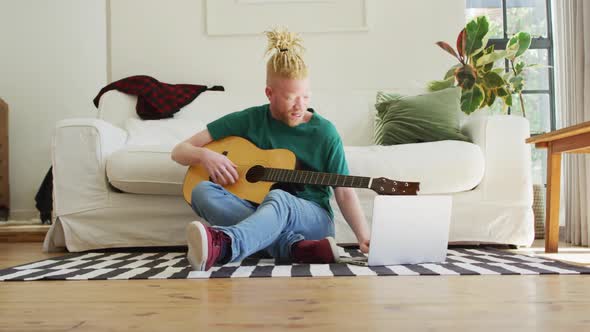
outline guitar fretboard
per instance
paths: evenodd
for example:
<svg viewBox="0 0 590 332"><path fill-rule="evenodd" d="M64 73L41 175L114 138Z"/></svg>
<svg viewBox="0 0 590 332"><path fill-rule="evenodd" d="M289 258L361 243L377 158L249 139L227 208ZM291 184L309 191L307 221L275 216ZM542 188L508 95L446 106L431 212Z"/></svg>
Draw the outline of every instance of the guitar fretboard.
<svg viewBox="0 0 590 332"><path fill-rule="evenodd" d="M266 181L305 184L318 185L322 185L340 187L369 188L371 178L367 177L343 175L328 173L308 171L271 168L265 168L261 180Z"/></svg>

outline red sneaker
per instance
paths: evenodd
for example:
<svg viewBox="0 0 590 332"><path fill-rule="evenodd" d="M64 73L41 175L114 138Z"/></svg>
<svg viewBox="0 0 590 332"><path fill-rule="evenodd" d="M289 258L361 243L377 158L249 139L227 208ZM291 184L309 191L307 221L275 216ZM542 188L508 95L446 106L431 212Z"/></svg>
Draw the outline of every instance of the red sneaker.
<svg viewBox="0 0 590 332"><path fill-rule="evenodd" d="M335 263L339 261L338 247L333 237L327 237L321 240L303 240L293 244L291 250L291 256L294 263L321 264Z"/></svg>
<svg viewBox="0 0 590 332"><path fill-rule="evenodd" d="M195 221L188 225L186 229L188 249L187 258L191 265L195 271L207 271L216 263L220 260L222 252L228 253L231 249L231 239L223 232L204 225L201 222Z"/></svg>

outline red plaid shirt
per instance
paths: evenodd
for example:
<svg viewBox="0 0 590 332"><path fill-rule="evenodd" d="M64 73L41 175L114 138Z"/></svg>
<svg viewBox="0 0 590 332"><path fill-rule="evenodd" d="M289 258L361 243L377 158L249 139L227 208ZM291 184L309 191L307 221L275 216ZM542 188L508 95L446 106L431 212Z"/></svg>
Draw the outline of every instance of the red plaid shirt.
<svg viewBox="0 0 590 332"><path fill-rule="evenodd" d="M146 120L167 118L171 117L184 106L190 103L201 93L207 90L224 91L223 86L214 86L210 88L202 85L184 84L171 84L163 83L149 76L140 75L125 78L109 84L101 89L99 93L93 100L95 106L98 108L100 97L106 92L115 89L121 92L138 96L136 107L137 114L142 119Z"/></svg>

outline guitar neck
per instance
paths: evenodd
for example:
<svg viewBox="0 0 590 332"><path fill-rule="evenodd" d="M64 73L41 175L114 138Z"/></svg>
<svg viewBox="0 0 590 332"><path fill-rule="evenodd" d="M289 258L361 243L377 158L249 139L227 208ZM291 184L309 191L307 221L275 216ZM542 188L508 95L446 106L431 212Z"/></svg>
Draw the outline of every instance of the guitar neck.
<svg viewBox="0 0 590 332"><path fill-rule="evenodd" d="M294 183L301 184L320 185L338 187L370 188L371 178L367 177L343 175L328 173L308 171L271 168L265 168L264 173L260 179L261 181Z"/></svg>

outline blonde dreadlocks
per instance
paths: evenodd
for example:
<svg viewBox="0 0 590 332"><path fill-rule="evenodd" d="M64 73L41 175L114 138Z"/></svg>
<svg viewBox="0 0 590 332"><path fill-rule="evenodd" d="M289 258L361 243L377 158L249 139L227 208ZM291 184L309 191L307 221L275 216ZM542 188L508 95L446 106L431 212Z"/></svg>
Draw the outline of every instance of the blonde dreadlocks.
<svg viewBox="0 0 590 332"><path fill-rule="evenodd" d="M303 46L301 37L295 33L290 32L282 28L276 28L271 31L266 31L265 33L268 39L268 46L265 55L271 55L267 63L267 84L272 77L277 77L292 79L303 79L307 77L307 66L303 60L302 55L305 50Z"/></svg>

